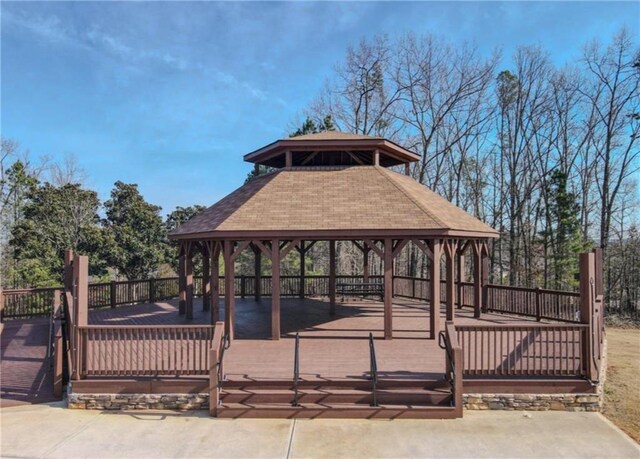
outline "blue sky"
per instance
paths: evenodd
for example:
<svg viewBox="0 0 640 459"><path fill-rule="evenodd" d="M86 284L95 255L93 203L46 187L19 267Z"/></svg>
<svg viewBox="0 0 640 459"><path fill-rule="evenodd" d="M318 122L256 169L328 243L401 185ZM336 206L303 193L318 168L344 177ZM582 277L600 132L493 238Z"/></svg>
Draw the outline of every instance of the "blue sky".
<svg viewBox="0 0 640 459"><path fill-rule="evenodd" d="M4 137L15 139L33 154L60 158L73 153L88 174L86 183L106 199L115 180L138 183L145 198L169 211L178 205L211 204L241 184L250 168L241 155L285 135L320 89L335 64L343 59L347 46L380 32L393 36L409 31L438 34L452 41L475 41L487 55L498 46L506 56L502 67L508 67L508 57L518 45L541 44L559 65L578 54L583 44L594 37L607 41L622 24L639 35L640 3L574 3L570 2L510 3L205 3L132 2L22 3L1 2L1 130Z"/></svg>

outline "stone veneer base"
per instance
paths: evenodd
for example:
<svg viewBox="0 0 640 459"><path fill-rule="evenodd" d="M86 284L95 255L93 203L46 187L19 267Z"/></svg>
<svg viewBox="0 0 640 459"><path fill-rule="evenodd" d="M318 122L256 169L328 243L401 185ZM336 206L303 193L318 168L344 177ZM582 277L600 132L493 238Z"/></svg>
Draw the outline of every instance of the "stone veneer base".
<svg viewBox="0 0 640 459"><path fill-rule="evenodd" d="M88 394L82 393L76 394L70 393L67 399L69 408L74 409L119 410L151 409L164 410L203 410L209 408L209 394Z"/></svg>

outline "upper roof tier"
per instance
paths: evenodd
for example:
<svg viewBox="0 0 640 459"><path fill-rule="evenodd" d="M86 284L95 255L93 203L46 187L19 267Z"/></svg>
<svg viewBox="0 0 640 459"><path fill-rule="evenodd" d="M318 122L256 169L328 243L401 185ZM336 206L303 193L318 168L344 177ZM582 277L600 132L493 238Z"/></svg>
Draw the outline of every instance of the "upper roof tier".
<svg viewBox="0 0 640 459"><path fill-rule="evenodd" d="M253 163L277 168L301 166L340 166L363 165L377 165L388 167L419 161L420 156L384 138L333 131L327 131L319 133L299 136L279 140L245 155L243 160Z"/></svg>

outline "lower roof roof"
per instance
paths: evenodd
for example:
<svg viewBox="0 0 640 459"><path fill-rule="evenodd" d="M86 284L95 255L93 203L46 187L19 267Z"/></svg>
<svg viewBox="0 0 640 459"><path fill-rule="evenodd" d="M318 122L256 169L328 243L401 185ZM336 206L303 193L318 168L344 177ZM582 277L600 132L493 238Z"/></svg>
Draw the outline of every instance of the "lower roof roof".
<svg viewBox="0 0 640 459"><path fill-rule="evenodd" d="M497 237L498 233L492 228L409 177L379 166L293 168L283 169L255 178L170 233L171 239L191 239L197 237L223 237L237 233L291 234L298 233L326 235L332 232L361 232L366 234L413 231L417 234L422 233L478 237Z"/></svg>

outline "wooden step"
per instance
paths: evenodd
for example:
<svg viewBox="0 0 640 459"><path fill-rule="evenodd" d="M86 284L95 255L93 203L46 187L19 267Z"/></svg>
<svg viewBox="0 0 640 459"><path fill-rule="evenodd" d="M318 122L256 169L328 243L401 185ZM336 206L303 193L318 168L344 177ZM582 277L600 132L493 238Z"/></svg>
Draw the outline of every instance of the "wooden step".
<svg viewBox="0 0 640 459"><path fill-rule="evenodd" d="M435 390L415 389L406 389L380 389L376 392L378 404L411 404L434 405L447 405L451 399L450 391L442 389ZM251 388L224 388L220 395L220 400L224 403L240 403L251 404L274 403L291 403L294 399L295 394L293 389ZM350 403L367 405L373 403L373 395L371 389L326 389L322 390L303 388L298 391L298 402L303 403L314 403L329 404Z"/></svg>
<svg viewBox="0 0 640 459"><path fill-rule="evenodd" d="M246 404L242 403L221 403L217 410L217 417L224 418L285 418L289 419L298 418L304 419L327 418L374 419L451 419L457 417L457 410L449 406L386 404L376 407L360 404L327 404L303 403L296 408L287 403Z"/></svg>
<svg viewBox="0 0 640 459"><path fill-rule="evenodd" d="M299 380L298 387L302 389L327 390L340 389L371 390L372 384L369 379L335 378L329 379L314 378ZM404 389L427 390L450 389L450 383L443 379L401 379L379 378L376 386L380 389ZM223 389L240 389L261 388L268 389L291 389L293 386L293 382L290 378L285 380L279 379L250 379L227 379L222 382Z"/></svg>

